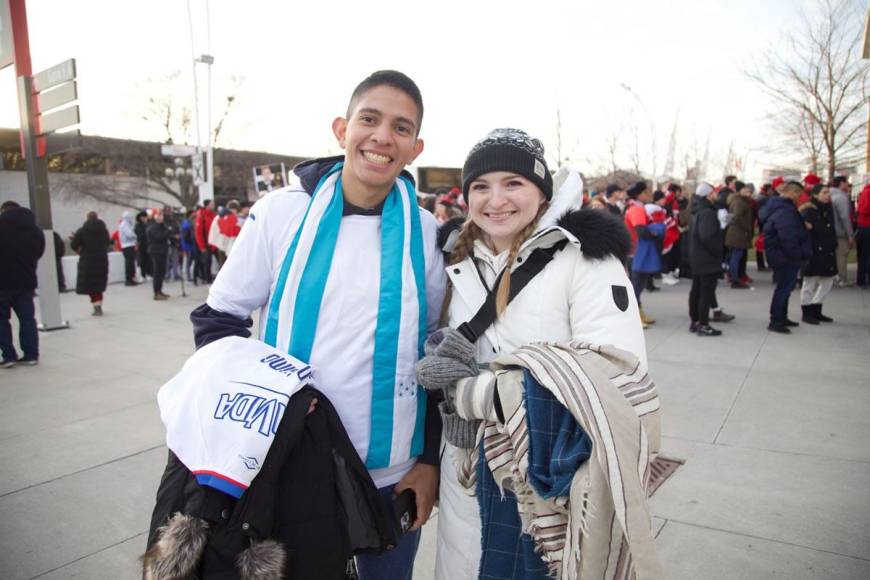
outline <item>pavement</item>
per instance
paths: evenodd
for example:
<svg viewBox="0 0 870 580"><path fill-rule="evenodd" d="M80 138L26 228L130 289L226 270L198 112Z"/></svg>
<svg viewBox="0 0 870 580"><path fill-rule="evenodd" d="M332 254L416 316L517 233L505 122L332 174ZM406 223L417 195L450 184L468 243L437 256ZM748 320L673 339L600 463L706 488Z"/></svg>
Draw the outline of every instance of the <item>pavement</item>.
<svg viewBox="0 0 870 580"><path fill-rule="evenodd" d="M687 281L644 296L645 310L659 321L647 331L650 367L663 401L664 454L686 460L650 501L660 556L670 579L870 579L870 323L870 291L835 289L823 307L836 323L813 327L803 324L789 337L766 331L771 286L769 273L756 275L755 290L733 290L720 284L719 302L738 319L722 326L723 337L697 337L687 332ZM102 318L91 317L87 297L62 294L62 311L72 328L41 334L40 365L0 371L0 579L135 579L166 450L155 397L158 388L178 370L193 349L188 313L205 299L206 287L188 288L189 297L180 297L179 282L166 286L173 299L154 303L149 287L109 286ZM433 578L437 514L425 527L414 579ZM791 300L791 318L800 318L797 292Z"/></svg>

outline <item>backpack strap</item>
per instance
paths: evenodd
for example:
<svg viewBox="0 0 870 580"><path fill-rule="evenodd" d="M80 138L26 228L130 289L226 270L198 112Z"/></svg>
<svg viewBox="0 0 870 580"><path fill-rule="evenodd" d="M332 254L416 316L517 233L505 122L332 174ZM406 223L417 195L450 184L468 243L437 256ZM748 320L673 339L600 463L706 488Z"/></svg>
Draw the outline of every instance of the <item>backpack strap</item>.
<svg viewBox="0 0 870 580"><path fill-rule="evenodd" d="M566 246L568 240L562 240L549 247L537 249L531 252L525 262L511 273L511 285L508 300L509 304L526 286L554 258L555 254ZM475 315L468 321L461 324L457 329L466 339L473 343L494 323L497 318L496 299L497 289L504 271L502 270L492 287L487 293L486 299Z"/></svg>

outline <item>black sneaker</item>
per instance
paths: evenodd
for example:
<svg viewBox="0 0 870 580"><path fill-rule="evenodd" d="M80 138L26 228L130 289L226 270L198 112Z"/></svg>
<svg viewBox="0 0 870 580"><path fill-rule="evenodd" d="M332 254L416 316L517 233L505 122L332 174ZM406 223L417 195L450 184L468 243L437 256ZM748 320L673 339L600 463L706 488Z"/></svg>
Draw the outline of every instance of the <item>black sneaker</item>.
<svg viewBox="0 0 870 580"><path fill-rule="evenodd" d="M20 359L15 363L18 365L31 366L35 366L39 363L37 358L22 358L24 359Z"/></svg>
<svg viewBox="0 0 870 580"><path fill-rule="evenodd" d="M784 323L785 327L798 327L799 323L795 321L789 320L791 319L786 319Z"/></svg>
<svg viewBox="0 0 870 580"><path fill-rule="evenodd" d="M734 289L750 289L750 285L739 282L732 282L731 284L731 288Z"/></svg>
<svg viewBox="0 0 870 580"><path fill-rule="evenodd" d="M777 325L771 324L767 327L769 331L784 334L790 334L791 330L787 326L783 325Z"/></svg>
<svg viewBox="0 0 870 580"><path fill-rule="evenodd" d="M698 322L691 322L689 329L690 334L691 333L696 333L700 325Z"/></svg>
<svg viewBox="0 0 870 580"><path fill-rule="evenodd" d="M16 360L8 359L10 360L4 359L0 362L0 368L5 369L9 369L14 367L18 361Z"/></svg>
<svg viewBox="0 0 870 580"><path fill-rule="evenodd" d="M699 336L720 336L723 332L708 325L700 325L699 323L696 333Z"/></svg>

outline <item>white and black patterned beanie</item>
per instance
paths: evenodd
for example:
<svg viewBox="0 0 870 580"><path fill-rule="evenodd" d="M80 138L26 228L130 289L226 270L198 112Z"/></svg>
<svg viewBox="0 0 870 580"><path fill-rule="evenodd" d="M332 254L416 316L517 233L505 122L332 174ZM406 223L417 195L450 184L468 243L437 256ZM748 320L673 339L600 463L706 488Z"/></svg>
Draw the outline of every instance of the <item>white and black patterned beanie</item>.
<svg viewBox="0 0 870 580"><path fill-rule="evenodd" d="M510 128L500 128L492 131L474 146L466 159L462 172L463 196L467 204L470 184L480 176L493 171L501 171L512 172L527 178L540 188L548 201L552 199L553 181L544 157L544 148L541 142L521 130Z"/></svg>

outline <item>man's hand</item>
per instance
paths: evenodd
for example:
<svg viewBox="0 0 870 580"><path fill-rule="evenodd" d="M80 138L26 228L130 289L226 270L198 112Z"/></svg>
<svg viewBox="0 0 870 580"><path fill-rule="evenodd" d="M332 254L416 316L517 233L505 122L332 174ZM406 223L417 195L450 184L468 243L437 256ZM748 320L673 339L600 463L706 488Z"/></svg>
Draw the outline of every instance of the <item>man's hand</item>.
<svg viewBox="0 0 870 580"><path fill-rule="evenodd" d="M394 493L398 494L409 488L413 490L416 496L417 517L409 531L415 531L423 526L429 518L438 494L439 476L439 470L436 466L418 463L412 468L394 488Z"/></svg>

